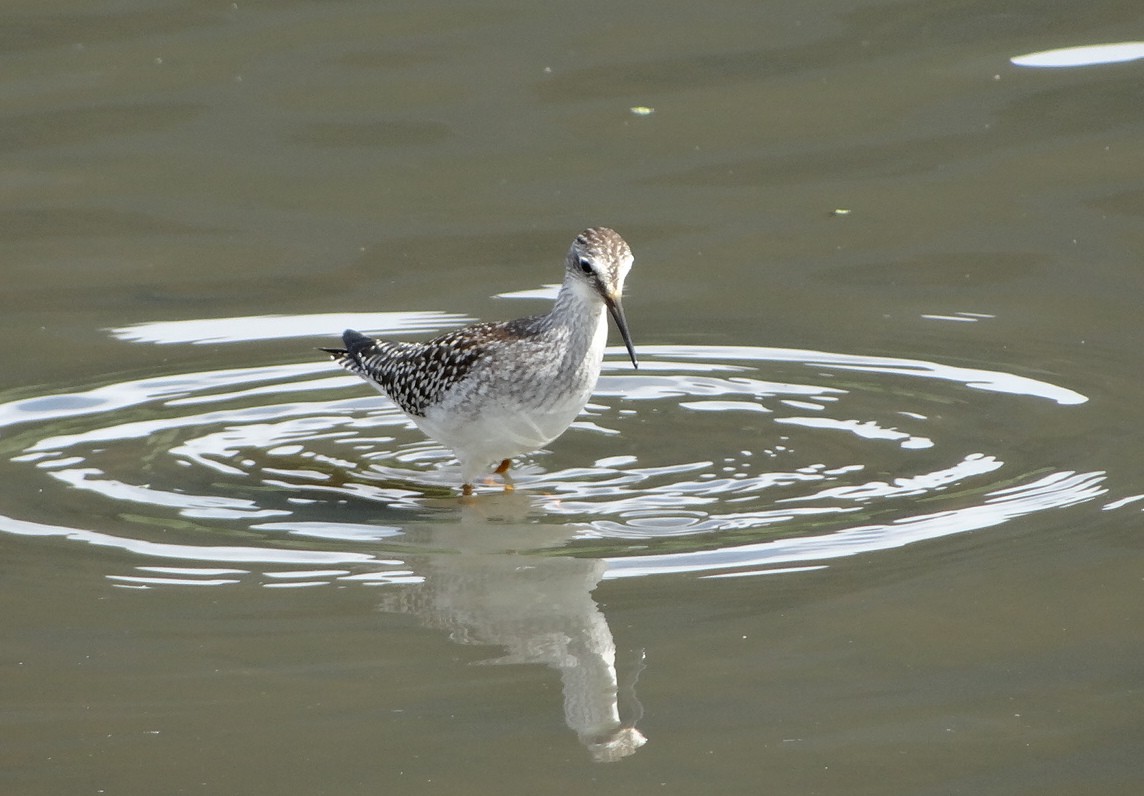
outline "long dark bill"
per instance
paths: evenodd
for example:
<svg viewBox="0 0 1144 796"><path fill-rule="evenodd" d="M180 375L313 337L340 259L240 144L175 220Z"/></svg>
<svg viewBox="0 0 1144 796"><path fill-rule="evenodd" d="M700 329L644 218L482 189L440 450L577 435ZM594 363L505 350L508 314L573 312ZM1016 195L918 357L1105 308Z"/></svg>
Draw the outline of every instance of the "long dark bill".
<svg viewBox="0 0 1144 796"><path fill-rule="evenodd" d="M638 370L638 361L628 328L621 301L618 297L614 298L609 296L605 296L605 302L608 309L619 330L629 354L634 367Z"/></svg>

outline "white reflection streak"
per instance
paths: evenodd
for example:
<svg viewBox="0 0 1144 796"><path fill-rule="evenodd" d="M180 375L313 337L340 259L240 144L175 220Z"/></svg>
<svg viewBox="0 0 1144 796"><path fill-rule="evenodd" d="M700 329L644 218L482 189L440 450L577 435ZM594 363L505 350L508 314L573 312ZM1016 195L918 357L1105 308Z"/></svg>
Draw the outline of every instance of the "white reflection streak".
<svg viewBox="0 0 1144 796"><path fill-rule="evenodd" d="M314 405L302 403L280 403L234 411L225 410L181 417L129 422L89 430L85 432L44 438L27 449L32 452L48 450L62 450L82 444L146 438L157 432L186 427L222 425L240 420L246 423L294 418L315 411Z"/></svg>
<svg viewBox="0 0 1144 796"><path fill-rule="evenodd" d="M960 383L971 388L1000 393L1044 398L1062 405L1073 405L1087 402L1087 397L1072 390L1037 380L998 371L950 366L918 360L898 358L851 355L808 350L741 346L706 346L686 347L664 346L643 346L640 350L648 355L683 358L725 359L743 361L782 361L835 369L938 379Z"/></svg>
<svg viewBox="0 0 1144 796"><path fill-rule="evenodd" d="M498 294L494 297L500 298L519 299L535 299L554 300L557 296L561 285L557 284L545 284L539 288L508 292Z"/></svg>
<svg viewBox="0 0 1144 796"><path fill-rule="evenodd" d="M108 580L137 585L149 586L154 585L173 586L213 586L230 585L239 583L239 579L228 579L224 578L206 579L174 578L113 575L107 575Z"/></svg>
<svg viewBox="0 0 1144 796"><path fill-rule="evenodd" d="M385 334L429 332L463 324L472 320L466 316L436 311L415 312L337 313L298 315L270 315L144 323L108 329L112 336L121 340L162 344L185 343L197 344L242 342L303 337L338 336L348 327Z"/></svg>
<svg viewBox="0 0 1144 796"><path fill-rule="evenodd" d="M243 569L221 568L187 567L149 566L138 566L136 570L169 575L180 575L200 577L218 577L226 575L244 575L251 574L249 570Z"/></svg>
<svg viewBox="0 0 1144 796"><path fill-rule="evenodd" d="M1144 495L1134 495L1128 497L1116 500L1109 503L1102 507L1102 510L1107 511L1118 509L1122 507L1141 500L1144 500Z"/></svg>
<svg viewBox="0 0 1144 796"><path fill-rule="evenodd" d="M951 484L1001 469L1003 463L995 457L981 454L972 454L952 467L913 476L896 478L893 482L878 481L861 484L829 487L807 495L781 499L778 503L815 502L827 499L842 499L862 501L928 494L933 493Z"/></svg>
<svg viewBox="0 0 1144 796"><path fill-rule="evenodd" d="M775 419L775 423L801 426L809 428L828 429L849 432L862 439L894 441L899 443L902 448L916 449L931 448L933 444L929 438L915 436L892 428L888 429L873 421L844 420L822 417L790 417Z"/></svg>
<svg viewBox="0 0 1144 796"><path fill-rule="evenodd" d="M1144 42L1135 41L1105 44L1068 47L1020 55L1010 58L1010 62L1017 66L1030 67L1055 68L1088 66L1127 62L1144 58Z"/></svg>
<svg viewBox="0 0 1144 796"><path fill-rule="evenodd" d="M358 524L354 523L314 522L291 521L287 522L261 523L250 526L253 530L283 532L298 536L340 541L373 542L402 534L402 530L396 526Z"/></svg>
<svg viewBox="0 0 1144 796"><path fill-rule="evenodd" d="M800 573L824 570L828 568L825 564L824 565L810 566L771 568L760 570L754 570L737 572L723 573L701 576L704 579L721 579L751 577L770 575Z"/></svg>
<svg viewBox="0 0 1144 796"><path fill-rule="evenodd" d="M247 389L177 398L164 402L168 406L190 406L211 403L222 403L241 400L256 396L275 395L340 388L361 381L357 377L336 375L325 378L317 378L302 382L275 383Z"/></svg>
<svg viewBox="0 0 1144 796"><path fill-rule="evenodd" d="M1068 389L1012 374L923 363L902 365L851 365L835 364L830 366L838 369L874 373L926 377L958 382L970 388L999 393L1046 398L1062 405L1073 405L1087 402L1087 397Z"/></svg>
<svg viewBox="0 0 1144 796"><path fill-rule="evenodd" d="M1062 472L1052 474L1027 485L989 493L983 505L907 518L892 523L861 526L822 536L803 537L687 553L604 559L608 565L605 579L818 561L901 547L912 543L995 526L1019 516L1089 501L1107 492L1101 485L1106 477L1103 472Z"/></svg>
<svg viewBox="0 0 1144 796"><path fill-rule="evenodd" d="M261 509L254 501L220 496L208 496L173 492L152 487L145 487L128 484L114 479L99 478L99 471L92 468L78 468L51 472L52 476L75 488L91 491L113 500L178 509L179 516L201 518L256 518L290 515L289 511L270 509Z"/></svg>
<svg viewBox="0 0 1144 796"><path fill-rule="evenodd" d="M287 550L253 547L229 546L202 546L161 543L119 537L95 531L37 523L0 515L0 531L16 535L43 537L63 537L97 546L119 549L135 554L164 559L237 563L288 564L292 565L307 564L324 566L367 563L376 565L391 563L365 553L300 550Z"/></svg>
<svg viewBox="0 0 1144 796"><path fill-rule="evenodd" d="M232 387L236 384L248 385L255 382L281 380L328 370L328 363L320 362L212 371L174 376L163 376L120 383L74 393L34 397L0 404L0 428L11 425L116 411L157 399L185 397L219 386Z"/></svg>

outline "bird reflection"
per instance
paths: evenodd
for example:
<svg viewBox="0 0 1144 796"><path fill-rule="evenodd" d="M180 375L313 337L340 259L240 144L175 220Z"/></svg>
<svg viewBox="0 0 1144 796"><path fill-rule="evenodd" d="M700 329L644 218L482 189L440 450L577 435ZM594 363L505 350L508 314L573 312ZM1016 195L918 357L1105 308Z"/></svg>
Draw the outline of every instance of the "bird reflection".
<svg viewBox="0 0 1144 796"><path fill-rule="evenodd" d="M617 675L615 643L606 619L590 595L606 571L604 561L538 554L541 549L562 547L570 535L569 528L524 521L532 506L529 497L519 492L483 496L462 506L460 522L408 527L408 537L418 548L450 551L446 553L410 557L405 560L424 580L420 584L403 587L383 600L382 611L415 615L425 626L447 630L454 642L501 646L506 653L486 664L545 664L561 673L565 721L597 762L612 762L634 754L647 740L635 725L643 713L633 689L643 664L641 655L622 686Z"/></svg>

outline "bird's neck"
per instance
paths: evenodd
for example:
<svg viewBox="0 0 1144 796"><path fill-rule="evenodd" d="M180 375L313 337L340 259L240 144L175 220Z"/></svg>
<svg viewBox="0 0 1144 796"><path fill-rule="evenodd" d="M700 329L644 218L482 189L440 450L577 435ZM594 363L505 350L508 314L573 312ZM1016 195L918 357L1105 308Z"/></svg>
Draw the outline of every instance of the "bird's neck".
<svg viewBox="0 0 1144 796"><path fill-rule="evenodd" d="M606 330L605 306L603 300L591 287L581 280L568 276L565 280L546 319L549 329L561 328L568 334L575 348L579 342L585 349L594 345L602 327Z"/></svg>
<svg viewBox="0 0 1144 796"><path fill-rule="evenodd" d="M557 296L550 315L564 322L590 324L604 314L604 302L597 293L583 281L568 275L565 279Z"/></svg>

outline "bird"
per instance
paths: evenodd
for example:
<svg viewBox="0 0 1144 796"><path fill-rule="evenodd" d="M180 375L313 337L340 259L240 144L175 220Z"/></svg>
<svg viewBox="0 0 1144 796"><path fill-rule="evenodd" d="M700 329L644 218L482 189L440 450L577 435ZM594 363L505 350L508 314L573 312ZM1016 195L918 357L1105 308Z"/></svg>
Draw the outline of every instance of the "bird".
<svg viewBox="0 0 1144 796"><path fill-rule="evenodd" d="M563 281L550 312L512 320L478 323L456 329L424 342L381 341L347 328L342 337L343 348L323 348L339 366L365 380L385 395L427 436L452 451L461 464L462 495L471 496L476 478L491 471L503 478L505 491L514 489L509 471L513 458L543 448L561 435L584 408L597 383L608 334L608 315L614 320L634 368L639 365L622 304L623 287L634 259L628 243L610 227L591 227L577 234L565 256Z"/></svg>

